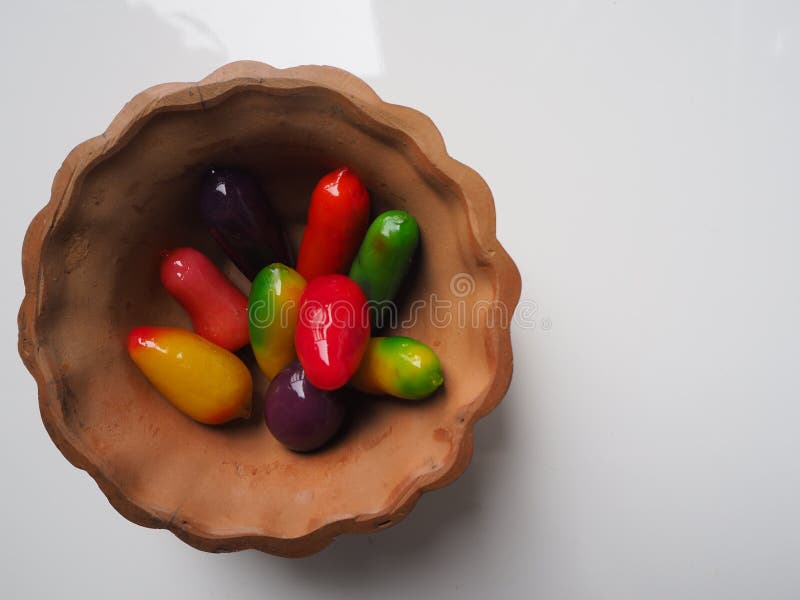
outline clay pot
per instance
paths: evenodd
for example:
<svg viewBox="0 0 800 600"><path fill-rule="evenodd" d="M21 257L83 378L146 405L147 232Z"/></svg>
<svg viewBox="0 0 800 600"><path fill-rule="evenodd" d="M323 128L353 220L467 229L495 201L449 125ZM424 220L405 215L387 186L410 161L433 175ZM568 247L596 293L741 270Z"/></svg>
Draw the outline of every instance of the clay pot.
<svg viewBox="0 0 800 600"><path fill-rule="evenodd" d="M396 523L409 513L422 492L447 485L462 473L470 460L474 422L498 405L511 379L512 359L509 330L498 318L490 324L485 306L501 302L509 319L518 299L521 281L516 267L495 238L494 202L487 186L477 173L449 157L438 131L427 117L415 110L382 102L363 81L339 69L314 66L280 70L256 62L236 62L223 67L198 83L168 83L148 89L129 102L102 135L82 143L69 154L55 178L50 201L29 226L23 247L23 265L26 293L19 315L19 352L38 383L41 417L52 439L70 462L89 473L121 515L143 526L167 528L192 546L212 552L251 548L296 557L316 552L342 532L372 532ZM352 398L354 418L342 435L320 453L296 454L276 443L262 422L261 398L267 382L256 374L256 412L250 420L215 428L192 422L160 396L126 356L125 335L135 325L191 326L187 316L159 285L159 253L166 248L189 244L207 253L229 273L234 271L199 221L195 207L199 177L210 164L235 164L256 174L296 244L300 238L311 190L319 177L339 165L350 165L371 191L374 213L391 208L404 208L417 218L423 236L418 265L403 295L405 308L417 299L453 302L450 323L430 318L424 308L413 322L399 323L395 332L421 339L436 350L444 367L445 387L430 400L417 404L382 398ZM244 354L255 374L253 358Z"/></svg>

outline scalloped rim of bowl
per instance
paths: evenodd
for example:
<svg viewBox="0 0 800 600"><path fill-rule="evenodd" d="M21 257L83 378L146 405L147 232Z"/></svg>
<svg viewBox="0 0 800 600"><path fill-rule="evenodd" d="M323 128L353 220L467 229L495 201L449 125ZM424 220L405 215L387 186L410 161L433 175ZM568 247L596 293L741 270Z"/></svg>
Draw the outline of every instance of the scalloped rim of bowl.
<svg viewBox="0 0 800 600"><path fill-rule="evenodd" d="M397 523L410 512L423 492L446 486L463 473L472 457L474 424L498 405L510 384L513 362L509 327L488 328L488 350L498 358L492 383L478 394L451 463L440 470L417 479L398 493L394 501L378 514L365 514L331 522L301 537L289 539L255 535L218 536L192 529L133 502L93 464L82 450L80 442L68 433L58 407L63 397L46 347L36 326L47 290L40 265L42 246L72 199L75 185L96 163L121 149L153 116L167 111L201 109L243 89L263 88L282 89L323 88L346 97L369 119L391 129L394 135L401 135L437 173L459 190L468 218L471 242L480 263L492 269L495 298L513 311L520 297L521 281L517 267L496 239L494 202L488 186L475 171L449 156L439 131L428 117L413 109L384 102L364 81L345 71L329 66L302 66L281 70L255 61L239 61L222 66L197 83L165 83L146 89L126 104L104 133L80 144L71 151L54 178L50 200L31 222L23 242L22 259L25 294L18 316L20 357L37 382L40 412L46 430L60 451L73 465L86 471L97 483L115 509L127 519L142 526L167 529L194 548L215 552L255 549L283 556L304 556L320 551L342 533L369 533Z"/></svg>

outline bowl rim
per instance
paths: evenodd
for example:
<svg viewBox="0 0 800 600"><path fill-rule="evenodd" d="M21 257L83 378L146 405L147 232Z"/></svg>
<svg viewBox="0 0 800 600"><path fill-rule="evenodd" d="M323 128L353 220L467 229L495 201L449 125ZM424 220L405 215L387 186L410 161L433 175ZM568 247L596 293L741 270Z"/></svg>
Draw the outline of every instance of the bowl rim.
<svg viewBox="0 0 800 600"><path fill-rule="evenodd" d="M192 546L204 551L221 552L255 549L283 556L305 556L320 551L341 533L369 533L395 524L409 514L423 493L450 484L464 472L472 457L474 424L498 405L509 387L513 368L510 327L489 327L487 350L496 357L493 380L473 399L461 440L450 464L410 482L383 511L332 521L298 538L278 538L265 535L214 535L136 504L89 459L66 426L59 408L64 392L58 378L51 376L46 347L36 326L47 293L41 263L42 248L73 197L76 183L97 164L125 146L147 122L160 113L178 110L204 109L246 89L295 90L322 88L344 97L369 119L400 134L420 152L437 174L459 190L468 219L468 225L479 264L493 274L494 298L513 311L520 297L521 279L517 267L496 238L494 201L489 187L477 172L449 156L440 132L426 115L409 107L384 102L369 85L351 73L334 67L311 65L280 69L256 61L237 61L222 66L198 82L164 83L145 89L126 104L104 132L79 144L69 153L54 178L49 202L38 212L27 229L22 250L22 266L25 290L18 317L20 357L37 382L40 413L45 429L60 451L74 466L87 472L96 482L114 508L127 519L142 526L167 529Z"/></svg>

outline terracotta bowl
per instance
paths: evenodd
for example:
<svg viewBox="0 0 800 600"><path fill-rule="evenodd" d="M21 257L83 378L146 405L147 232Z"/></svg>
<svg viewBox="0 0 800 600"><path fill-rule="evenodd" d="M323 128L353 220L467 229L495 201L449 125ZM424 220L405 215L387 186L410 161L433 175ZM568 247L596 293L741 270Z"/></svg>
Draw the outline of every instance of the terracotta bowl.
<svg viewBox="0 0 800 600"><path fill-rule="evenodd" d="M22 253L26 294L19 315L19 350L38 385L41 416L50 436L68 460L91 475L120 514L140 525L169 529L192 546L209 551L252 549L296 557L319 551L341 532L372 532L390 526L409 513L422 492L449 484L464 471L471 457L473 424L498 404L511 381L512 355L508 327L481 308L500 303L509 317L521 292L518 270L496 239L492 193L478 174L448 156L441 136L427 116L411 109L385 103L360 79L335 68L311 66L280 70L252 61L227 64L198 83L167 83L143 91L124 107L106 132L79 145L68 156L54 179L51 199L29 226ZM255 415L248 421L217 428L199 425L178 412L152 388L126 355L125 335L135 325L191 326L184 312L159 286L159 251L178 245L193 245L233 272L195 214L196 191L201 174L211 163L238 165L256 173L296 243L301 236L310 193L318 177L343 163L354 169L372 193L374 212L401 207L417 217L423 238L417 267L403 297L406 308L416 299L451 302L450 319L430 317L426 309L405 315L395 329L430 344L441 357L445 387L426 403L414 404L384 399L354 399L354 417L345 432L325 450L301 456L279 446L263 424L260 407L266 380L256 376Z"/></svg>

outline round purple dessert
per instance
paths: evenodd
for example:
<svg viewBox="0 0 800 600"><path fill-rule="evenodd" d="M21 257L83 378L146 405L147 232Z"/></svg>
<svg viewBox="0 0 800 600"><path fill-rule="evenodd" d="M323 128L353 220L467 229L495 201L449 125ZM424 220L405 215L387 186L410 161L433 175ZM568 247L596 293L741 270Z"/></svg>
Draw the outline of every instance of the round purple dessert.
<svg viewBox="0 0 800 600"><path fill-rule="evenodd" d="M307 380L303 369L299 362L295 361L276 375L269 385L265 395L264 413L267 426L275 438L290 449L301 452L314 450L324 445L338 432L344 420L345 414L345 402L337 392L319 390Z"/></svg>

